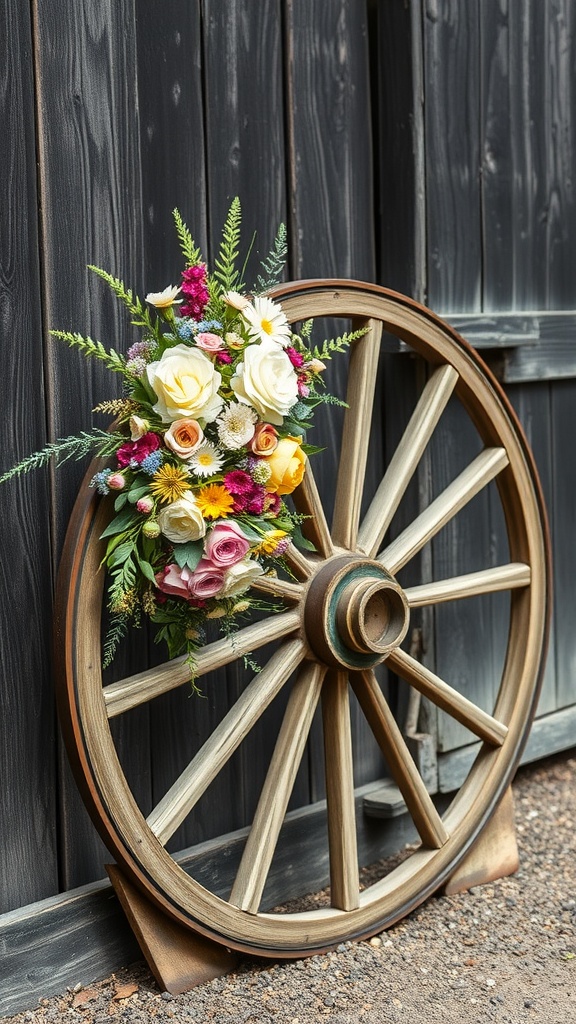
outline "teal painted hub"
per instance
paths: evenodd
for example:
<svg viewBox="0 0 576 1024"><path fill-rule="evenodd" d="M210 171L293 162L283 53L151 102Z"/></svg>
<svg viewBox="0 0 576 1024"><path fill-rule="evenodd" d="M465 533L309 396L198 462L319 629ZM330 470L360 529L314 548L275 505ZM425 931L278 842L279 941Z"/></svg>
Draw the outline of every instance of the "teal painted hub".
<svg viewBox="0 0 576 1024"><path fill-rule="evenodd" d="M328 665L359 670L371 668L385 660L388 654L400 644L407 631L409 623L409 608L401 587L379 562L354 556L337 556L325 563L310 585L305 606L305 623L308 641L315 654Z"/></svg>

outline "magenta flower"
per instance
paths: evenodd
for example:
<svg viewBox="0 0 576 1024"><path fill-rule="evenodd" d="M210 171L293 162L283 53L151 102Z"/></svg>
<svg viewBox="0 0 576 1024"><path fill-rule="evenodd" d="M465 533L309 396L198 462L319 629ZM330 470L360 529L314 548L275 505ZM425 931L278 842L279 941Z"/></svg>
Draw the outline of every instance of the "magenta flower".
<svg viewBox="0 0 576 1024"><path fill-rule="evenodd" d="M206 284L207 273L205 265L199 264L185 270L182 275L182 292L186 299L180 310L182 316L188 316L195 320L200 320L210 298Z"/></svg>
<svg viewBox="0 0 576 1024"><path fill-rule="evenodd" d="M304 360L304 356L300 353L294 348L289 345L285 350L291 362L294 367L299 368L303 366Z"/></svg>
<svg viewBox="0 0 576 1024"><path fill-rule="evenodd" d="M249 474L241 470L233 470L226 474L224 478L224 485L229 492L235 497L240 496L246 496L250 494L254 486L253 480Z"/></svg>
<svg viewBox="0 0 576 1024"><path fill-rule="evenodd" d="M160 439L154 432L148 432L135 441L128 441L119 448L117 454L118 462L121 467L126 467L133 463L141 463L148 455L157 450L160 446Z"/></svg>

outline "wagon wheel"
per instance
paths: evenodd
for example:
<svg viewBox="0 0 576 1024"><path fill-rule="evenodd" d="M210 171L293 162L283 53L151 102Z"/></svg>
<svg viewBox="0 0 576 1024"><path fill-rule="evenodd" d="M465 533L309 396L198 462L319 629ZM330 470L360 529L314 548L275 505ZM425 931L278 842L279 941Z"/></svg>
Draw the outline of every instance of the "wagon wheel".
<svg viewBox="0 0 576 1024"><path fill-rule="evenodd" d="M504 395L474 351L432 313L407 298L369 284L319 281L285 285L275 291L291 323L322 316L352 318L369 326L351 354L344 430L333 521L330 527L309 467L295 498L298 509L309 515L318 555L288 550L293 581L267 578L260 586L285 602L286 611L241 629L233 645L227 638L207 645L198 656L199 677L275 640L278 648L145 821L127 785L110 732L110 720L190 680L182 658L104 687L99 666L102 585L100 536L108 514L106 506L84 488L72 516L59 581L57 632L60 661L60 707L69 751L84 797L105 842L133 881L158 905L178 921L235 949L273 956L301 955L379 931L408 913L448 878L490 817L510 781L534 713L545 650L548 616L548 551L544 511L534 467L522 431ZM278 693L294 679L274 753L229 900L220 899L186 874L167 851L165 844ZM510 609L507 648L498 695L489 714L403 649L411 608L508 590ZM322 704L326 768L331 906L300 913L260 912L261 896L318 701ZM360 893L356 842L349 683L385 757L422 841L408 860ZM481 740L479 753L463 785L442 817L427 791L376 677L376 667L384 661L400 677ZM489 481L495 481L507 529L510 561L476 571L402 589L396 575ZM360 515L381 331L394 335L426 361L429 376L395 453L361 522ZM389 526L452 394L459 399L485 446L456 479L391 541Z"/></svg>

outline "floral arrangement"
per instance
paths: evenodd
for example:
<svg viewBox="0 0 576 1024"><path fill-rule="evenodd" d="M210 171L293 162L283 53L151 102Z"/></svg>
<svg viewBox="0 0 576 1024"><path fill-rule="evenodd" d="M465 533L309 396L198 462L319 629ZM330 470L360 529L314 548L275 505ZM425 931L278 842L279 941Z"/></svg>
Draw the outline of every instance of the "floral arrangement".
<svg viewBox="0 0 576 1024"><path fill-rule="evenodd" d="M112 506L110 523L105 530L109 625L102 656L107 667L128 627L147 617L158 627L157 640L166 640L170 657L186 653L193 671L194 653L204 641L206 621L215 618L227 632L240 617L263 604L250 590L259 577L286 569L283 557L290 542L310 547L301 532L301 519L284 501L303 480L308 455L318 450L303 441L318 402L338 401L321 389L325 361L364 332L351 332L314 348L310 343L311 322L294 334L280 305L262 294L280 279L286 256L286 231L281 225L254 289L248 294L237 266L241 223L240 202L235 198L226 219L220 249L211 275L178 211L173 212L185 263L181 284L138 299L118 279L96 267L92 268L125 304L142 335L125 356L75 332L51 332L87 356L98 358L123 378L124 396L101 404L95 411L113 414L115 421L110 431L95 429L55 442L4 474L0 482L45 463L53 455L60 461L94 452L108 461L90 482Z"/></svg>

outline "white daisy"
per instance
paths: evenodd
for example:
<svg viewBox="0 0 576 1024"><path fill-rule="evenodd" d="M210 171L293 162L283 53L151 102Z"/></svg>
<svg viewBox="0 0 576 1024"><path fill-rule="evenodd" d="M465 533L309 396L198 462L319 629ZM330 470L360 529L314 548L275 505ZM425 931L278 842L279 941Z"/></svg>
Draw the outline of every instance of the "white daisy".
<svg viewBox="0 0 576 1024"><path fill-rule="evenodd" d="M233 290L229 290L223 297L225 302L236 310L241 311L250 304L247 297Z"/></svg>
<svg viewBox="0 0 576 1024"><path fill-rule="evenodd" d="M216 446L209 442L204 442L195 452L188 461L188 466L192 472L201 477L209 477L221 470L223 463L223 458Z"/></svg>
<svg viewBox="0 0 576 1024"><path fill-rule="evenodd" d="M281 306L264 296L254 298L254 305L247 305L242 311L242 316L248 325L248 330L251 340L271 340L285 348L289 343L291 338L290 327Z"/></svg>
<svg viewBox="0 0 576 1024"><path fill-rule="evenodd" d="M255 424L258 418L255 410L249 406L235 402L231 402L217 420L219 440L225 449L234 450L244 447L252 438L255 431Z"/></svg>
<svg viewBox="0 0 576 1024"><path fill-rule="evenodd" d="M154 293L148 293L146 296L146 301L158 308L166 308L171 306L174 304L178 304L183 300L176 300L176 297L181 289L179 286L168 285L162 292Z"/></svg>

